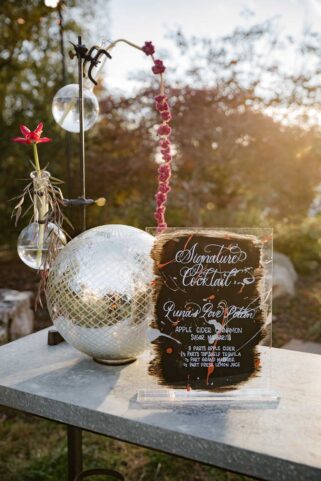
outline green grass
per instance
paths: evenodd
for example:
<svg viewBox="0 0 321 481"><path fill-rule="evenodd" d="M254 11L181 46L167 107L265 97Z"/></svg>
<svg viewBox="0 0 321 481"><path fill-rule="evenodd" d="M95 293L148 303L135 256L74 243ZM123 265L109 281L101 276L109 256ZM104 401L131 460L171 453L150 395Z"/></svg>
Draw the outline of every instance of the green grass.
<svg viewBox="0 0 321 481"><path fill-rule="evenodd" d="M67 457L66 431L64 426L44 420L2 409L0 413L0 481L66 481ZM89 433L84 433L83 441L84 455L84 468L104 467L119 470L125 477L126 481L244 481L252 479L240 475L212 468L193 462L127 444ZM107 478L100 476L91 481L102 481Z"/></svg>

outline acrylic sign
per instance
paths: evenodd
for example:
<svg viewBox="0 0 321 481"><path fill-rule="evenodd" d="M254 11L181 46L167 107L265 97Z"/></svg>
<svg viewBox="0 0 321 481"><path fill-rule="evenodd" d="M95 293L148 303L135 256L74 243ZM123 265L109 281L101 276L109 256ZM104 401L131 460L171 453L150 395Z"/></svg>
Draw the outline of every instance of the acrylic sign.
<svg viewBox="0 0 321 481"><path fill-rule="evenodd" d="M210 391L235 389L259 375L261 370L260 348L261 344L268 344L271 292L271 269L272 265L271 248L272 235L270 230L262 230L259 235L254 235L251 230L201 229L186 229L169 229L156 237L152 254L155 272L154 299L154 319L151 328L153 340L152 359L149 365L149 373L160 385L177 389Z"/></svg>

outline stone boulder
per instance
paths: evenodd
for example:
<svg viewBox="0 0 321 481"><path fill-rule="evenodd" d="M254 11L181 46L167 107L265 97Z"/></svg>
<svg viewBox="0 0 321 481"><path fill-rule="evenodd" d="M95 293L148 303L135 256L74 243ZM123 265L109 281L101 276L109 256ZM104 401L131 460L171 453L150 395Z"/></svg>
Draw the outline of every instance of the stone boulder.
<svg viewBox="0 0 321 481"><path fill-rule="evenodd" d="M276 298L287 296L293 297L295 294L295 284L297 280L298 276L292 263L289 257L283 254L278 252L273 252L273 297Z"/></svg>
<svg viewBox="0 0 321 481"><path fill-rule="evenodd" d="M31 307L31 301L33 297L33 293L29 291L24 291L20 292L15 290L7 289L0 289L0 344L6 343L29 334L33 332L34 324L34 313Z"/></svg>

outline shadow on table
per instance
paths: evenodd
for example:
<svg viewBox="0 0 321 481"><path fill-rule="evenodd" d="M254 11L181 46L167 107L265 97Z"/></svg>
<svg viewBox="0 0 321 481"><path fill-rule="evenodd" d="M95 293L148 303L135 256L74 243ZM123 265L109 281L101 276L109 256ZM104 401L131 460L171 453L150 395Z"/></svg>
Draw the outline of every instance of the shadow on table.
<svg viewBox="0 0 321 481"><path fill-rule="evenodd" d="M68 359L39 368L22 371L21 374L7 384L11 387L30 394L35 394L46 398L86 407L90 409L97 409L108 396L116 384L121 372L121 367L112 367L100 365L89 358L70 360Z"/></svg>

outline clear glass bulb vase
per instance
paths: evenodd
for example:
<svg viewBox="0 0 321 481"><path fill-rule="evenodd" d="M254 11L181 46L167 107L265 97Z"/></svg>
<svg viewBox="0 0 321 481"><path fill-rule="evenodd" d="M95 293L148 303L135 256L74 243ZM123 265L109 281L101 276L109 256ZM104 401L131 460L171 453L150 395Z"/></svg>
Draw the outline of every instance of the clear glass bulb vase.
<svg viewBox="0 0 321 481"><path fill-rule="evenodd" d="M79 103L79 84L70 84L63 87L55 94L52 105L52 111L55 121L64 129L70 132L75 133L80 132ZM84 106L84 130L86 131L92 127L97 121L99 113L99 104L96 97L92 91L84 86L83 92Z"/></svg>
<svg viewBox="0 0 321 481"><path fill-rule="evenodd" d="M49 205L49 195L48 190L50 182L50 173L47 171L35 171L30 174L33 184L33 193L34 221L22 230L19 236L17 246L18 254L21 260L28 266L37 270L48 269L50 255L54 245L55 250L60 249L66 244L66 238L61 228L55 224L47 220L50 218Z"/></svg>

